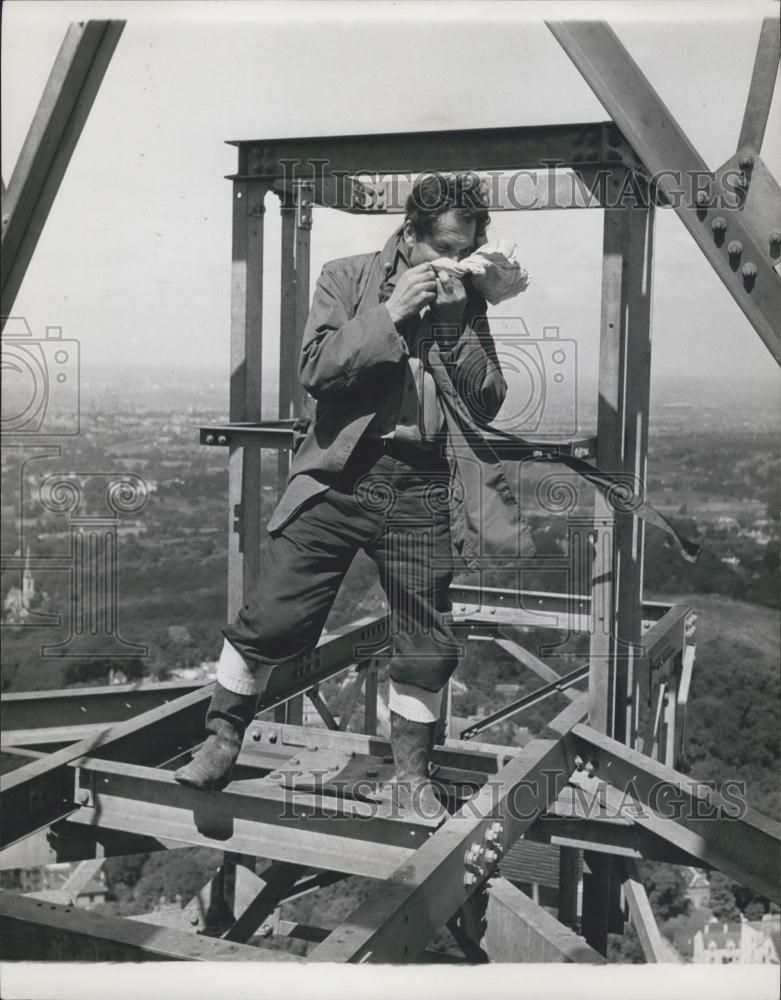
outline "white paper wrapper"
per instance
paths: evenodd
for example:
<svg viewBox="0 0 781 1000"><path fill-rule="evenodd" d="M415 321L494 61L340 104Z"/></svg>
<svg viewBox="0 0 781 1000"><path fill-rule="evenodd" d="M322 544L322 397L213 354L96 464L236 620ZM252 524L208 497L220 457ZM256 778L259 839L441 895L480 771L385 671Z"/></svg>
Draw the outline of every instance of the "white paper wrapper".
<svg viewBox="0 0 781 1000"><path fill-rule="evenodd" d="M530 280L528 272L520 263L517 256L517 246L514 242L503 240L492 243L486 243L462 261L457 261L447 258L439 258L431 263L434 268L460 277L467 274L472 275L472 283L491 305L495 305L517 295L527 289Z"/></svg>

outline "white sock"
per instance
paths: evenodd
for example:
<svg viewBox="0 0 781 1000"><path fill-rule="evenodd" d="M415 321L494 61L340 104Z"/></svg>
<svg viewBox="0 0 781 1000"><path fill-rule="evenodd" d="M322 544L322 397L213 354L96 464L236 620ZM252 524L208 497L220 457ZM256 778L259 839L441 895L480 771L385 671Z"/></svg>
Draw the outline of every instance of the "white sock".
<svg viewBox="0 0 781 1000"><path fill-rule="evenodd" d="M438 720L440 715L442 699L442 689L433 692L414 685L395 682L390 680L388 705L391 710L402 717L411 721L428 723Z"/></svg>
<svg viewBox="0 0 781 1000"><path fill-rule="evenodd" d="M236 694L242 695L259 694L264 690L273 667L272 665L250 663L242 657L232 644L225 637L223 647L217 667L216 676L217 681L226 689Z"/></svg>

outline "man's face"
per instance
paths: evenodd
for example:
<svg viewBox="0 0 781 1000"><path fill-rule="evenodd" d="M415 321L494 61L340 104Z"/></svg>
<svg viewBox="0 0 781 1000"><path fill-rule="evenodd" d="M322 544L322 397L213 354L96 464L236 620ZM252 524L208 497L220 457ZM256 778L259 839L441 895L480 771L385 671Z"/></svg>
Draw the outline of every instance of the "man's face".
<svg viewBox="0 0 781 1000"><path fill-rule="evenodd" d="M458 209L449 209L434 220L432 231L417 237L408 221L404 226L404 238L407 255L411 267L443 257L459 260L469 255L474 248L476 237L476 221L472 218L465 218Z"/></svg>

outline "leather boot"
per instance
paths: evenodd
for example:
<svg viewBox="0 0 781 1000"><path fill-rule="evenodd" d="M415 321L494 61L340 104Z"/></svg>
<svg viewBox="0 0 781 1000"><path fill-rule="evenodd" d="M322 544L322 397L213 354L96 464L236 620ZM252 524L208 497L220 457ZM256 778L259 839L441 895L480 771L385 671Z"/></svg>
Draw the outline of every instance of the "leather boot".
<svg viewBox="0 0 781 1000"><path fill-rule="evenodd" d="M177 782L200 790L209 791L223 788L228 782L234 765L239 754L246 729L254 717L258 694L244 695L236 694L223 687L219 682L215 682L215 689L206 714L206 731L210 734L206 741L193 757L192 761L175 772L174 777Z"/></svg>
<svg viewBox="0 0 781 1000"><path fill-rule="evenodd" d="M408 720L391 710L391 744L395 767L395 775L392 783L399 795L398 800L403 810L414 812L418 819L440 822L447 816L447 811L437 796L429 775L429 767L434 741L436 722L425 723Z"/></svg>

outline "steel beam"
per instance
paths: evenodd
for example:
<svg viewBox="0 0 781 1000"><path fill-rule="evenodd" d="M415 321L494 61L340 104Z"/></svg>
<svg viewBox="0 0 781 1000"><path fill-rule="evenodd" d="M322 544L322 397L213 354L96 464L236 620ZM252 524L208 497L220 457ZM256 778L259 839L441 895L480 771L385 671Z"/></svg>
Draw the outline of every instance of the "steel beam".
<svg viewBox="0 0 781 1000"><path fill-rule="evenodd" d="M549 962L606 964L606 959L591 947L571 929L560 922L541 906L535 903L519 889L503 877L494 881L488 892L487 929L485 939L487 952L492 962L521 962L544 963Z"/></svg>
<svg viewBox="0 0 781 1000"><path fill-rule="evenodd" d="M481 172L488 197L490 212L597 208L604 207L610 178L617 177L621 184L625 183L627 168L620 164L614 164L609 168L579 168L575 171L550 168ZM414 183L411 174L383 176L378 173L371 177L329 176L318 177L311 185L312 195L317 205L359 215L392 215L403 214ZM296 190L296 181L276 181L273 188L284 198Z"/></svg>
<svg viewBox="0 0 781 1000"><path fill-rule="evenodd" d="M499 722L512 717L525 709L546 699L553 694L562 694L578 683L587 678L589 674L589 665L576 669L552 682L505 706L468 727L461 732L460 736L461 740L468 740Z"/></svg>
<svg viewBox="0 0 781 1000"><path fill-rule="evenodd" d="M259 880L259 887L255 896L241 912L236 914L236 920L222 936L223 940L246 942L274 911L284 899L289 891L307 870L306 866L283 863L275 863L267 869Z"/></svg>
<svg viewBox="0 0 781 1000"><path fill-rule="evenodd" d="M557 796L568 766L560 741L534 740L520 751L498 775L429 838L404 865L397 869L379 891L372 895L308 957L313 960L359 962L413 962L436 931L446 923L487 878L496 860L528 827L539 812L544 811ZM465 864L465 852L473 845L484 849L474 867Z"/></svg>
<svg viewBox="0 0 781 1000"><path fill-rule="evenodd" d="M781 276L774 271L770 255L769 230L756 231L707 179L713 175L659 96L610 27L603 21L545 22L584 78L642 160L661 192L666 196L712 266L777 361L781 362ZM717 217L727 222L726 234L713 225ZM730 247L740 243L741 254L730 253ZM691 186L703 194L691 196ZM686 193L680 196L682 186Z"/></svg>
<svg viewBox="0 0 781 1000"><path fill-rule="evenodd" d="M547 843L564 848L584 850L637 860L659 861L677 865L708 867L698 858L676 847L656 834L638 825L632 820L613 817L575 817L563 815L557 809L540 818L525 834L525 839L538 843Z"/></svg>
<svg viewBox="0 0 781 1000"><path fill-rule="evenodd" d="M637 932L646 961L650 963L663 962L667 960L667 952L656 922L647 894L635 862L627 859L622 859L616 863L623 894L627 904L632 922Z"/></svg>
<svg viewBox="0 0 781 1000"><path fill-rule="evenodd" d="M126 22L119 20L90 21L70 24L55 61L2 202L2 301L0 305L0 323L9 316L52 205Z"/></svg>
<svg viewBox="0 0 781 1000"><path fill-rule="evenodd" d="M295 726L257 720L248 729L242 751L249 761L255 753L273 752L291 755L315 742L318 750L338 750L358 755L386 757L392 752L389 739L369 734L332 731L328 729ZM475 741L466 742L448 738L443 745L435 745L432 752L432 760L437 765L489 775L495 774L519 752L518 748Z"/></svg>
<svg viewBox="0 0 781 1000"><path fill-rule="evenodd" d="M44 727L67 727L98 724L126 720L202 688L204 683L172 681L152 684L147 683L25 692L4 693L0 699L2 730L32 730Z"/></svg>
<svg viewBox="0 0 781 1000"><path fill-rule="evenodd" d="M615 125L609 122L482 129L392 133L233 141L239 150L238 175L256 177L272 181L315 180L319 177L433 171L446 173L466 169L481 171L519 170L553 164L561 167L640 166L638 159Z"/></svg>
<svg viewBox="0 0 781 1000"><path fill-rule="evenodd" d="M293 443L293 426L295 422L291 419L252 421L232 420L227 424L200 426L200 444L215 447L248 447L264 449L290 449ZM587 458L595 453L596 439L592 437L581 438L568 442L536 442L523 439L508 442L508 437L486 433L485 438L494 450L505 456L518 460L550 461L552 456L561 454ZM8 558L9 568L14 568L13 556ZM23 568L24 560L18 557L18 568Z"/></svg>
<svg viewBox="0 0 781 1000"><path fill-rule="evenodd" d="M524 666L531 670L549 684L554 684L560 680L560 675L552 668L518 642L500 635L493 637L493 641L517 660ZM573 701L578 697L578 693L566 688L561 691L567 699Z"/></svg>
<svg viewBox="0 0 781 1000"><path fill-rule="evenodd" d="M388 877L432 832L426 822L399 816L391 804L363 802L283 788L277 781L260 778L235 780L221 793L208 794L176 784L172 772L105 760L82 758L78 771L76 799L85 803L68 820L95 829L134 833L140 829L159 839L252 855L260 853L273 860L298 863L303 859L313 867L377 878Z"/></svg>
<svg viewBox="0 0 781 1000"><path fill-rule="evenodd" d="M532 591L507 588L484 587L456 584L450 590L454 616L467 618L485 615L485 620L497 620L503 612L523 611L530 620L519 624L535 627L576 629L578 622L582 622L581 630L588 630L591 614L591 595ZM656 622L668 612L671 606L666 602L642 601L642 617L644 622ZM499 628L507 623L497 622Z"/></svg>
<svg viewBox="0 0 781 1000"><path fill-rule="evenodd" d="M262 356L264 230L265 198L270 186L258 179L234 181L232 189L231 347L229 421L260 421L262 407ZM262 493L260 452L229 444L228 574L228 620L232 621L260 580L261 505Z"/></svg>
<svg viewBox="0 0 781 1000"><path fill-rule="evenodd" d="M100 735L71 745L16 769L0 779L0 799L3 809L4 821L0 830L0 846L5 847L39 829L67 816L74 808L67 765L85 755L89 755L144 764L157 764L193 746L203 734L204 710L213 690L210 684L127 721L108 725ZM330 634L322 640L312 653L300 656L273 672L268 685L258 703L258 713L284 701L345 668L353 662L355 645L386 635L386 616L365 619Z"/></svg>
<svg viewBox="0 0 781 1000"><path fill-rule="evenodd" d="M296 961L295 957L284 952L266 950L102 914L98 915L80 908L32 899L3 891L0 895L0 929L3 941L3 957L5 961L105 962L110 961Z"/></svg>
<svg viewBox="0 0 781 1000"><path fill-rule="evenodd" d="M747 146L758 152L761 148L775 87L781 50L781 41L779 37L779 21L777 17L763 19L746 106L738 143L738 149Z"/></svg>
<svg viewBox="0 0 781 1000"><path fill-rule="evenodd" d="M598 787L624 810L633 804L632 817L634 822L691 855L722 871L758 893L775 901L781 900L781 824L746 807L737 786L728 798L690 777L665 766L585 725L575 725L566 739L569 750L594 763L595 771L590 778L585 772L575 772L571 779L589 791L596 791Z"/></svg>

